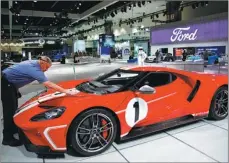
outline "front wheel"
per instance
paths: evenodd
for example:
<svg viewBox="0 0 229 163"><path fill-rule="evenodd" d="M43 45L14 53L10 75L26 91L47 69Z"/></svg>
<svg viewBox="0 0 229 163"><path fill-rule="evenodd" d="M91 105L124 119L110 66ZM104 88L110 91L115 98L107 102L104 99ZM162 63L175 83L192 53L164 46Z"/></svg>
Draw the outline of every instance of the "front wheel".
<svg viewBox="0 0 229 163"><path fill-rule="evenodd" d="M225 86L222 87L218 89L213 97L210 108L209 112L209 116L207 116L211 119L216 120L221 120L227 117L228 113L228 88Z"/></svg>
<svg viewBox="0 0 229 163"><path fill-rule="evenodd" d="M73 122L71 126L70 131L69 138L71 145L75 151L83 156L91 156L99 154L105 151L111 146L115 139L117 131L117 124L115 119L112 114L108 111L104 109L93 109L84 112L77 117Z"/></svg>

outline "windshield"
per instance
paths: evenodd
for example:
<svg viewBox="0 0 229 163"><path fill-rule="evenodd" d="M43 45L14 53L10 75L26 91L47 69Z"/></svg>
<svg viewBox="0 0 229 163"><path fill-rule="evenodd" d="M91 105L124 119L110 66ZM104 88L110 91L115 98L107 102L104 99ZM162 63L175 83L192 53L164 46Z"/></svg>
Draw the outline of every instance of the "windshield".
<svg viewBox="0 0 229 163"><path fill-rule="evenodd" d="M126 70L117 69L117 70L111 72L107 74L100 76L94 80L82 83L75 88L82 92L88 93L99 94L104 94L117 92L125 87L137 78L138 78L141 72L132 71Z"/></svg>

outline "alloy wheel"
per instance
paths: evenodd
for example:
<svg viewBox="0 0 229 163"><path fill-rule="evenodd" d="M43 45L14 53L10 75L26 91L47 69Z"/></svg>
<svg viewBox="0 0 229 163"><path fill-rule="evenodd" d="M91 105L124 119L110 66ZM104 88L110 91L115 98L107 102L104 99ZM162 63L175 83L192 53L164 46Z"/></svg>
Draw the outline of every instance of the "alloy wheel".
<svg viewBox="0 0 229 163"><path fill-rule="evenodd" d="M222 90L216 95L215 104L215 114L220 117L223 117L227 115L228 113L228 91L226 90Z"/></svg>
<svg viewBox="0 0 229 163"><path fill-rule="evenodd" d="M109 144L112 139L114 135L114 126L110 118L104 114L100 113L96 113L89 115L82 120L81 121L78 126L76 130L76 143L77 141L79 147L84 151L89 152L97 152L102 150Z"/></svg>

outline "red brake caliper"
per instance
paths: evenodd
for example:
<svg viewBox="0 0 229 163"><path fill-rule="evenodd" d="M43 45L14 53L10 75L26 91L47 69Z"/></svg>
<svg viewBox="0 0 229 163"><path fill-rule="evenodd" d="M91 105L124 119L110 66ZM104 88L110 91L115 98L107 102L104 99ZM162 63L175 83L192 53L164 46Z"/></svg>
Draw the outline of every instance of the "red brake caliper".
<svg viewBox="0 0 229 163"><path fill-rule="evenodd" d="M106 139L108 135L107 126L102 129L106 131L102 132L102 134L101 135ZM104 126L108 123L104 120L102 120L102 124L101 122L102 126Z"/></svg>

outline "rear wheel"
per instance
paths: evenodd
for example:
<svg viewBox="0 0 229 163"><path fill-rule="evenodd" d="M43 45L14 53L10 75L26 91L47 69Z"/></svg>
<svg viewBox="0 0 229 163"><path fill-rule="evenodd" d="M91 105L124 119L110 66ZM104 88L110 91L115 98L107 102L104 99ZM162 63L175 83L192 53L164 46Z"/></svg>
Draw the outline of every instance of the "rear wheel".
<svg viewBox="0 0 229 163"><path fill-rule="evenodd" d="M113 116L110 112L104 109L93 109L85 112L78 116L73 122L71 126L70 131L69 138L71 145L75 151L83 156L91 156L99 154L103 152L109 148L114 141L116 136L117 130L117 125L116 121Z"/></svg>
<svg viewBox="0 0 229 163"><path fill-rule="evenodd" d="M228 88L226 86L222 86L224 87L219 88L216 92L212 100L211 107L210 105L209 116L207 116L211 119L217 120L221 120L225 118L226 116L227 118L228 112Z"/></svg>

